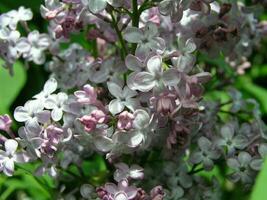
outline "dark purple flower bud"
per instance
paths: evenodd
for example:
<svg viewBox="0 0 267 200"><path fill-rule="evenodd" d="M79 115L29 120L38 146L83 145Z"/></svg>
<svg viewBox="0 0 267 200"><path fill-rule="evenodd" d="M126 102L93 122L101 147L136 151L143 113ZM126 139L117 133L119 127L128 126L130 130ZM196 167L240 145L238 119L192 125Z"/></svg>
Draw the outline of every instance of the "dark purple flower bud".
<svg viewBox="0 0 267 200"><path fill-rule="evenodd" d="M161 93L159 96L153 97L150 100L150 101L156 112L159 113L164 116L171 114L177 106L176 105L175 101L177 97L177 96L169 91Z"/></svg>

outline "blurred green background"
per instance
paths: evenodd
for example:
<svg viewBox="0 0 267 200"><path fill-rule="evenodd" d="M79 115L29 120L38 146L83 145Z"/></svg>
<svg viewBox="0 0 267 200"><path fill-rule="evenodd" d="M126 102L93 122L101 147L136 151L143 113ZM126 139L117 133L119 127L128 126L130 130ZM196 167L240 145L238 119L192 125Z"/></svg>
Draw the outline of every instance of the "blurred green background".
<svg viewBox="0 0 267 200"><path fill-rule="evenodd" d="M15 107L22 105L35 94L42 90L43 86L49 75L45 70L43 66L35 66L32 62L26 71L23 61L20 61L15 64L15 75L11 78L6 70L0 67L0 114L9 113L11 116ZM11 179L0 174L0 200L4 200L8 199L12 200L19 199L24 200L29 199L38 200L55 199L53 195L57 184L49 176L35 178L32 174L36 166L29 164L17 167L15 175ZM248 69L246 74L236 78L233 85L240 90L246 98L255 98L260 104L263 119L267 124L267 39L262 41L260 46L255 49L252 55L249 59L252 64L252 68ZM247 194L243 192L242 187L232 185L223 177L218 177L221 183L225 193L224 197L228 200L267 200L267 161L264 167L258 177L252 192ZM22 5L27 8L31 8L34 13L34 18L30 26L37 29L41 32L46 32L47 22L42 19L39 13L39 8L42 0L22 0L18 1L12 0L0 0L0 13L15 9ZM85 171L103 171L100 166L104 166L97 157L85 165ZM223 59L208 61L217 67L224 67L231 77L232 70L223 60ZM227 94L223 91L219 91L214 95L218 98L223 98ZM260 19L267 19L267 12L264 12ZM212 173L213 175L220 176L216 169ZM211 176L211 174L201 174L204 176ZM2 64L0 59L0 65Z"/></svg>

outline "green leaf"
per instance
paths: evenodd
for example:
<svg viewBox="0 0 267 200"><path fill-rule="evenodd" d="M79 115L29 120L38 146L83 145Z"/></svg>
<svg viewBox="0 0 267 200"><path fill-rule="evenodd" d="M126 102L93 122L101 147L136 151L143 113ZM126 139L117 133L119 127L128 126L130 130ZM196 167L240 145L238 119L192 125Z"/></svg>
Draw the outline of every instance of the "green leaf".
<svg viewBox="0 0 267 200"><path fill-rule="evenodd" d="M266 191L267 175L267 160L265 160L265 162L260 173L259 174L257 178L256 183L252 192L251 199L252 200L262 200L266 199Z"/></svg>
<svg viewBox="0 0 267 200"><path fill-rule="evenodd" d="M24 85L26 81L26 74L22 64L19 62L15 63L14 68L14 76L10 76L8 70L4 69L1 64L3 63L0 59L0 114L9 113L9 107L10 107Z"/></svg>
<svg viewBox="0 0 267 200"><path fill-rule="evenodd" d="M238 80L236 85L241 91L247 93L249 97L253 97L254 98L259 102L261 107L261 111L264 113L267 113L267 100L266 102L267 96L267 91L266 89L255 84L254 84L249 76L240 76Z"/></svg>

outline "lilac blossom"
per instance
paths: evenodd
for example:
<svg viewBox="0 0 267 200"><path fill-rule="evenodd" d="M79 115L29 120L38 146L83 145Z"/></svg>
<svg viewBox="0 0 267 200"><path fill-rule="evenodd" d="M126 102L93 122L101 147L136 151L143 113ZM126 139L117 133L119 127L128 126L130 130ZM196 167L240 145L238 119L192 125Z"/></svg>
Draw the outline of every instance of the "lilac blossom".
<svg viewBox="0 0 267 200"><path fill-rule="evenodd" d="M137 90L139 90L143 92L147 92L153 89L154 88L164 88L165 84L167 86L173 86L179 83L180 79L180 76L178 72L174 69L170 69L166 71L163 71L163 65L161 56L152 56L147 62L147 71L137 73L131 80L133 82L129 82L129 84L133 86Z"/></svg>
<svg viewBox="0 0 267 200"><path fill-rule="evenodd" d="M12 176L12 175L14 172L14 163L24 163L29 161L29 157L24 153L18 153L16 152L18 145L17 141L15 140L10 139L5 141L5 151L1 150L0 153L0 169L8 176Z"/></svg>
<svg viewBox="0 0 267 200"><path fill-rule="evenodd" d="M136 108L138 104L138 100L135 98L134 98L137 94L137 92L132 90L127 87L129 86L124 86L123 88L119 85L115 83L109 82L108 85L109 92L115 97L117 98L113 100L109 103L109 111L114 115L119 113L123 111L124 107L126 107L130 109L132 111Z"/></svg>
<svg viewBox="0 0 267 200"><path fill-rule="evenodd" d="M126 41L133 43L138 43L138 45L135 54L139 57L143 59L151 53L154 52L154 53L158 53L160 54L164 52L165 48L165 43L163 39L159 37L158 36L158 28L155 24L151 23L147 23L143 30L141 30L135 27L129 27L125 30L124 37Z"/></svg>
<svg viewBox="0 0 267 200"><path fill-rule="evenodd" d="M0 130L2 130L6 132L9 132L12 122L12 119L8 116L10 115L4 114L6 115L1 115L0 118Z"/></svg>
<svg viewBox="0 0 267 200"><path fill-rule="evenodd" d="M58 121L62 118L63 114L64 104L68 98L67 94L60 92L61 93L51 95L46 99L44 104L45 108L53 110L51 112L51 116L54 121Z"/></svg>

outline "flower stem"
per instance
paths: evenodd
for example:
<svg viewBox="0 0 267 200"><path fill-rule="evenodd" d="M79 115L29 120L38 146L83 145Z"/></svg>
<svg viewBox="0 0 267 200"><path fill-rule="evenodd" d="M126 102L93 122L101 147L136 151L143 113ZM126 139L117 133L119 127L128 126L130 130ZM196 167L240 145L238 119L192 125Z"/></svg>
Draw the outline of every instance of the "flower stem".
<svg viewBox="0 0 267 200"><path fill-rule="evenodd" d="M133 27L137 27L138 29L139 25L139 21L140 15L138 8L138 4L137 0L132 0L132 25ZM133 44L132 46L132 50L131 48L133 54L135 54L135 51L137 47L137 44Z"/></svg>
<svg viewBox="0 0 267 200"><path fill-rule="evenodd" d="M113 11L111 11L110 14L112 18L112 25L114 28L116 32L116 33L118 36L122 49L121 55L123 60L124 60L127 54L128 54L126 46L126 44L123 38L122 33L119 29L118 24L113 13Z"/></svg>

